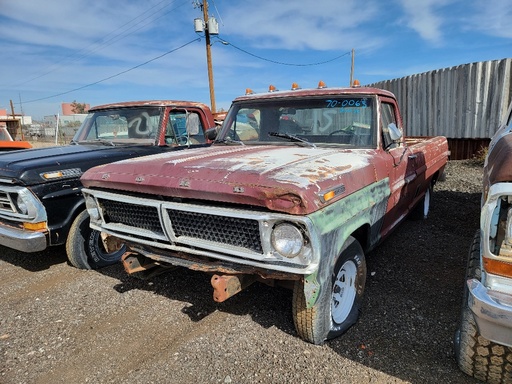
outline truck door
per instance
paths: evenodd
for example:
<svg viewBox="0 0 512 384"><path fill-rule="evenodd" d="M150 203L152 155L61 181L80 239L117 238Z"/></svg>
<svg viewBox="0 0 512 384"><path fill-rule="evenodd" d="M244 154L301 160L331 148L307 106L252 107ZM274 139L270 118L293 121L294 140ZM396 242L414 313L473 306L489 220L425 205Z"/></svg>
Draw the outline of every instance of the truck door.
<svg viewBox="0 0 512 384"><path fill-rule="evenodd" d="M409 205L414 197L410 192L410 183L414 180L415 174L414 167L409 167L409 151L402 138L399 143L393 142L391 139L388 126L393 123L402 131L402 123L395 101L391 99L387 101L384 97L381 101L381 107L380 122L382 129L381 136L382 153L386 166L390 184L390 195L387 210L387 214L383 224L382 231L383 237L388 232L407 214Z"/></svg>

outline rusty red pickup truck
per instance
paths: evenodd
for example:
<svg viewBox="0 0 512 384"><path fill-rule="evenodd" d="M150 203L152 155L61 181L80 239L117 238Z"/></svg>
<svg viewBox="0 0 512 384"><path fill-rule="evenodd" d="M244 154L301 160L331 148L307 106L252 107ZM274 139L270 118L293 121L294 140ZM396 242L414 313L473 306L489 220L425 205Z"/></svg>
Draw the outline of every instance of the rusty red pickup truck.
<svg viewBox="0 0 512 384"><path fill-rule="evenodd" d="M114 249L117 241L126 242L127 248L122 260L128 272L149 275L178 265L210 274L215 301L223 301L256 281L293 288L293 317L298 335L311 343L319 344L341 334L357 321L361 308L366 275L365 253L372 249L410 214L427 215L433 186L442 175L449 155L446 137L405 138L402 120L395 96L386 90L364 87L328 88L319 83L319 88L267 92L256 95L250 92L234 100L220 129L207 131L207 135L215 140L211 147L149 156L102 165L89 170L81 177L91 228L107 234Z"/></svg>

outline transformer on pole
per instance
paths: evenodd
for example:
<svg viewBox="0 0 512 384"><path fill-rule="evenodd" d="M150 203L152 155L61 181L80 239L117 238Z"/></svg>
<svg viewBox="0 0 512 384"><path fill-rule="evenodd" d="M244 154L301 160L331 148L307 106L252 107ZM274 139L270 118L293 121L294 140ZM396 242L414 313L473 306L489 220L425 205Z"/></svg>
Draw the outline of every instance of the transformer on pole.
<svg viewBox="0 0 512 384"><path fill-rule="evenodd" d="M196 33L205 33L206 47L207 62L209 85L210 96L212 113L216 113L216 111L213 71L211 55L211 50L210 35L217 35L219 32L218 27L218 23L214 17L209 18L208 13L208 5L206 0L203 0L201 6L203 10L203 20L199 19L198 18L194 20L194 27Z"/></svg>

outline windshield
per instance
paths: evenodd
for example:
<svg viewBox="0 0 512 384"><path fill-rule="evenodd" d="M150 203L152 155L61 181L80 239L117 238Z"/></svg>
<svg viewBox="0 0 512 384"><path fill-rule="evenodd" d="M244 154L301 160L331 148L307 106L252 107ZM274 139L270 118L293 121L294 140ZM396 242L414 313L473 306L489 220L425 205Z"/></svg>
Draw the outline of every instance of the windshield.
<svg viewBox="0 0 512 384"><path fill-rule="evenodd" d="M73 139L75 142L89 142L106 140L111 142L136 141L153 141L158 132L162 108L158 107L142 107L138 108L127 108L111 109L103 111L90 112Z"/></svg>
<svg viewBox="0 0 512 384"><path fill-rule="evenodd" d="M224 123L222 131L219 137L219 141L228 142L259 143L280 142L308 142L318 144L341 144L358 148L368 148L376 146L376 130L374 116L373 99L368 97L340 97L293 99L252 100L233 104Z"/></svg>

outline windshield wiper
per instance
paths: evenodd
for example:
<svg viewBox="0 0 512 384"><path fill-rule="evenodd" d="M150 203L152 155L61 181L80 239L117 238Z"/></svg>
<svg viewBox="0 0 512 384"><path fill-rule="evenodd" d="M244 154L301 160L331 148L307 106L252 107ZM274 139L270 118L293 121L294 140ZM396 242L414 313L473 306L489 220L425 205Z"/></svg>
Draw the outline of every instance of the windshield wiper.
<svg viewBox="0 0 512 384"><path fill-rule="evenodd" d="M226 144L228 145L233 144L244 145L246 144L241 141L237 140L234 140L228 137L226 137L226 138L218 140L217 139L214 143Z"/></svg>
<svg viewBox="0 0 512 384"><path fill-rule="evenodd" d="M316 147L317 146L313 143L312 143L307 140L291 134L285 133L273 132L269 132L269 136L273 136L276 137L289 139L290 141L305 144L312 147Z"/></svg>

